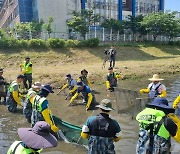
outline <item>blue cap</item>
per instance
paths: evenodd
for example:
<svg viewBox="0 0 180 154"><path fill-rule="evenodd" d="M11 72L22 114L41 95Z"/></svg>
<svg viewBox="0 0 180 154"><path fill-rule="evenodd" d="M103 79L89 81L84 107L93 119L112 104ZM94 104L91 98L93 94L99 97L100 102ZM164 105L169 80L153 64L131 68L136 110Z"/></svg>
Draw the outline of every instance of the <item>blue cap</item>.
<svg viewBox="0 0 180 154"><path fill-rule="evenodd" d="M67 74L66 77L67 78L71 78L71 74Z"/></svg>
<svg viewBox="0 0 180 154"><path fill-rule="evenodd" d="M49 84L47 84L45 85L41 88L49 92L49 93L53 93L55 92L51 89L53 89L51 85Z"/></svg>

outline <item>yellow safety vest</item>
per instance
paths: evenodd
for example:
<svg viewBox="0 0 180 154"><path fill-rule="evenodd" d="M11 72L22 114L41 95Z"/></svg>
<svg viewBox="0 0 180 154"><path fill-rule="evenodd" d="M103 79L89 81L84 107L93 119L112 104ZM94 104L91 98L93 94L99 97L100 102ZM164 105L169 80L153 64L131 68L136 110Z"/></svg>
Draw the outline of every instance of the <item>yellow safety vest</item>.
<svg viewBox="0 0 180 154"><path fill-rule="evenodd" d="M41 97L38 95L36 95L33 99L32 105L33 109L41 113L42 111L42 106L43 102L47 99L45 97Z"/></svg>
<svg viewBox="0 0 180 154"><path fill-rule="evenodd" d="M31 95L36 95L37 94L31 87L28 91L27 95L26 93L26 98L29 99L33 96Z"/></svg>
<svg viewBox="0 0 180 154"><path fill-rule="evenodd" d="M147 108L145 109L139 113L136 117L136 119L139 123L139 125L141 129L145 129L148 125L153 123L155 124L154 126L154 130L157 126L158 122L160 122L160 121L165 115L166 114L162 111L150 108ZM166 129L163 123L160 127L159 132L158 130L157 135L168 140L168 139L170 136L169 132Z"/></svg>
<svg viewBox="0 0 180 154"><path fill-rule="evenodd" d="M8 154L28 154L33 153L31 154L36 153L38 152L39 154L42 150L37 151L31 150L33 149L28 149L24 147L23 147L21 143L23 142L21 141L15 141L10 147L7 153Z"/></svg>
<svg viewBox="0 0 180 154"><path fill-rule="evenodd" d="M32 74L32 67L29 66L33 64L31 63L30 61L27 65L25 60L20 66L22 67L25 74Z"/></svg>
<svg viewBox="0 0 180 154"><path fill-rule="evenodd" d="M10 84L9 91L11 94L14 90L15 85L16 86L20 87L19 86L17 82L18 81L14 81Z"/></svg>

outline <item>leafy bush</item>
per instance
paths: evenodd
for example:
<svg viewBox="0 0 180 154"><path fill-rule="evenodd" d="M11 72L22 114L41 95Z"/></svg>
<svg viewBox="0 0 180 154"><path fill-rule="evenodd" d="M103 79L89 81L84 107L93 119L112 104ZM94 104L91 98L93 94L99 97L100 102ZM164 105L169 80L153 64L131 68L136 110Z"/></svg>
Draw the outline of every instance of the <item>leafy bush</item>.
<svg viewBox="0 0 180 154"><path fill-rule="evenodd" d="M65 46L68 47L77 47L79 43L79 41L77 40L68 40L65 42Z"/></svg>
<svg viewBox="0 0 180 154"><path fill-rule="evenodd" d="M88 45L88 44L87 40L84 40L80 41L77 45L77 47L87 47Z"/></svg>
<svg viewBox="0 0 180 154"><path fill-rule="evenodd" d="M27 40L22 40L24 39L20 40L19 41L20 47L23 48L28 48L29 46L29 41Z"/></svg>
<svg viewBox="0 0 180 154"><path fill-rule="evenodd" d="M175 41L177 42L174 42L175 45L180 46L180 41Z"/></svg>
<svg viewBox="0 0 180 154"><path fill-rule="evenodd" d="M8 48L8 43L7 39L0 39L0 48Z"/></svg>
<svg viewBox="0 0 180 154"><path fill-rule="evenodd" d="M88 39L87 42L87 46L90 47L98 47L99 43L99 39L97 38L91 38L93 39Z"/></svg>
<svg viewBox="0 0 180 154"><path fill-rule="evenodd" d="M20 46L19 40L14 38L11 38L7 39L8 46L6 47L11 48L15 49L13 48L19 48Z"/></svg>
<svg viewBox="0 0 180 154"><path fill-rule="evenodd" d="M8 37L7 36L5 32L1 27L0 30L0 39L4 39Z"/></svg>
<svg viewBox="0 0 180 154"><path fill-rule="evenodd" d="M80 41L77 45L79 47L98 47L99 45L99 39L97 38L91 38L93 39L84 40Z"/></svg>
<svg viewBox="0 0 180 154"><path fill-rule="evenodd" d="M47 43L48 41L48 46L51 48L63 48L65 45L65 41L63 39L52 38L48 39Z"/></svg>
<svg viewBox="0 0 180 154"><path fill-rule="evenodd" d="M29 41L29 47L32 48L46 48L47 47L46 42L45 40L39 39L32 39L30 40Z"/></svg>

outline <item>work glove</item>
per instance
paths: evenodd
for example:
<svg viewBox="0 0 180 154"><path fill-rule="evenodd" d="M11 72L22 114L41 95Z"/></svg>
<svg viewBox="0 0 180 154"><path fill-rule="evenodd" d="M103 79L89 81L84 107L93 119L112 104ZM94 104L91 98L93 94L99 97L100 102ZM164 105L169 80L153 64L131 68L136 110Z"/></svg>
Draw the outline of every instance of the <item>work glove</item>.
<svg viewBox="0 0 180 154"><path fill-rule="evenodd" d="M51 125L51 130L56 133L59 131L59 128L54 125Z"/></svg>
<svg viewBox="0 0 180 154"><path fill-rule="evenodd" d="M121 136L117 138L113 138L114 142L117 142L122 139L122 136Z"/></svg>
<svg viewBox="0 0 180 154"><path fill-rule="evenodd" d="M178 96L173 103L173 108L176 109L178 108L178 105L180 101L180 96Z"/></svg>
<svg viewBox="0 0 180 154"><path fill-rule="evenodd" d="M150 92L150 89L148 88L146 89L141 89L139 92L141 93L139 94L148 93Z"/></svg>
<svg viewBox="0 0 180 154"><path fill-rule="evenodd" d="M177 104L173 104L173 108L176 109L178 108L178 105Z"/></svg>
<svg viewBox="0 0 180 154"><path fill-rule="evenodd" d="M142 89L138 92L141 94L145 93L144 92L144 90Z"/></svg>
<svg viewBox="0 0 180 154"><path fill-rule="evenodd" d="M167 96L167 92L166 91L162 91L160 96L159 94L158 97L163 98L165 98Z"/></svg>

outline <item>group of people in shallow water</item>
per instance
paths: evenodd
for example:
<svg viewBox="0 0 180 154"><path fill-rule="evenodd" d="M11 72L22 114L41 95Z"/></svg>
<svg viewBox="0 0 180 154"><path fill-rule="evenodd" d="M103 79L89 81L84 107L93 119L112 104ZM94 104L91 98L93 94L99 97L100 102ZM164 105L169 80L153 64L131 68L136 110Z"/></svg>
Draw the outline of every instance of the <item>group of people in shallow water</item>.
<svg viewBox="0 0 180 154"><path fill-rule="evenodd" d="M3 69L0 69L0 86L4 87L4 90L1 90L1 97L3 97L8 110L13 113L17 111L17 106L23 106L23 113L30 124L31 122L31 128L18 128L18 134L21 141L15 141L10 147L7 154L21 154L40 153L44 148L55 147L58 143L58 136L59 129L55 124L52 117L52 112L49 110L47 97L50 93L54 93L52 86L49 84L42 85L39 81L32 84L32 64L29 57L26 57L24 62L20 65L21 71L21 75L18 75L16 80L9 85L3 77ZM153 82L150 83L146 89L141 89L139 93L148 93L149 104L147 104L146 108L137 115L136 119L139 123L139 129L138 142L136 148L136 154L169 154L171 145L171 136L180 144L180 121L177 115L174 114L176 108L177 108L180 101L180 96L178 96L174 102L172 108L169 104L166 98L167 94L165 85L159 82L164 80L160 78L158 74L154 74L152 78L148 79ZM90 116L82 127L81 137L88 140L88 154L111 154L115 153L114 142L120 141L122 139L121 128L117 121L111 118L110 114L114 109L112 106L111 100L107 99L103 99L96 107L100 108L100 113L95 116ZM80 93L82 93L83 99L82 103L86 106L86 110L90 110L95 102L95 97L91 89L92 85L88 77L88 70L83 69L80 76L76 81L71 74L67 74L66 77L67 83L62 86L58 94L67 88L69 89L67 99L71 96L69 105L73 103ZM109 70L106 80L106 87L108 91L113 92L118 86L118 79L122 79L123 75L114 71L112 66L107 69ZM5 94L7 90L7 97Z"/></svg>

